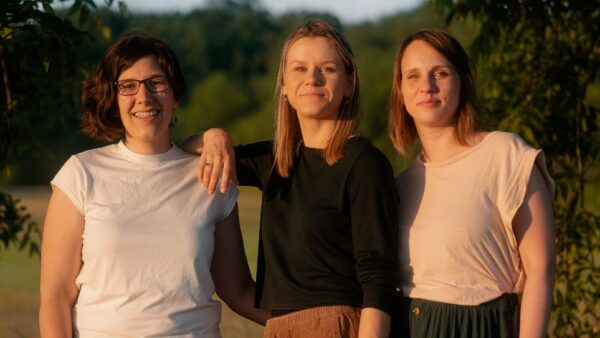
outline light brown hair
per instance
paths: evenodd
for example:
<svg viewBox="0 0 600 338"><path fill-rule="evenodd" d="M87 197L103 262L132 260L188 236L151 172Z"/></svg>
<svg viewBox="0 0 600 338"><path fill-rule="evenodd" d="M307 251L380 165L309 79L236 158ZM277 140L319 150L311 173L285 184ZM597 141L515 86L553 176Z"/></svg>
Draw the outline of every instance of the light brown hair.
<svg viewBox="0 0 600 338"><path fill-rule="evenodd" d="M142 58L149 56L156 57L158 64L168 78L175 101L180 101L186 91L186 84L174 51L162 40L140 32L136 32L125 35L121 38L107 50L90 76L83 84L82 101L84 110L81 127L82 131L87 135L99 140L112 141L124 135L125 130L119 114L117 102L117 91L116 82L120 74Z"/></svg>
<svg viewBox="0 0 600 338"><path fill-rule="evenodd" d="M459 42L448 33L437 29L425 29L412 34L405 39L399 48L395 58L394 71L391 94L388 133L396 149L401 155L406 156L409 148L418 137L416 127L413 119L406 110L401 89L402 81L401 63L406 48L414 41L422 41L428 44L437 51L450 62L459 76L460 82L460 99L454 117L456 123L455 136L458 142L462 144L467 144L468 138L473 132L480 131L483 127L482 119L478 114L479 103L475 91L475 81L470 58Z"/></svg>
<svg viewBox="0 0 600 338"><path fill-rule="evenodd" d="M328 164L332 165L343 156L343 151L349 139L356 131L358 125L360 112L358 68L356 60L348 42L337 30L322 20L310 20L297 28L287 39L282 50L278 74L276 92L277 105L276 109L274 150L275 158L275 167L281 177L289 177L293 162L302 141L302 136L296 112L282 92L282 88L287 58L287 54L293 43L302 38L309 37L323 37L328 39L335 47L344 65L345 71L349 78L353 90L351 96L343 101L337 119L334 132L323 151L323 156Z"/></svg>

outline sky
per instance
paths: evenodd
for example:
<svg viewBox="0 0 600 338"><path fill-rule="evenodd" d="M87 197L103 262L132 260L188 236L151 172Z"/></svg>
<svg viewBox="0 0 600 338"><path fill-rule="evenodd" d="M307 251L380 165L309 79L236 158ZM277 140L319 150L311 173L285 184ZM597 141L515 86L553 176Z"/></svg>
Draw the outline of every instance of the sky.
<svg viewBox="0 0 600 338"><path fill-rule="evenodd" d="M399 11L412 9L423 1L421 0L260 0L260 4L275 15L292 10L313 10L326 11L332 13L345 23L354 23L363 21L374 20L386 14L392 14ZM186 12L192 9L204 6L208 0L124 0L130 12L154 12L175 11Z"/></svg>

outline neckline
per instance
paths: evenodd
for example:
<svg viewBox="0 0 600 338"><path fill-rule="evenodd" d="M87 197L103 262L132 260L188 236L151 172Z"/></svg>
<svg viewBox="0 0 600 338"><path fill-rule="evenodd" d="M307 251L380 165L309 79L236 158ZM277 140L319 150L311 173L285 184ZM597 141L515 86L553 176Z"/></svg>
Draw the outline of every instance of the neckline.
<svg viewBox="0 0 600 338"><path fill-rule="evenodd" d="M171 144L171 148L166 152L159 154L140 154L133 151L126 146L121 139L117 145L120 152L124 157L133 162L144 165L153 166L157 166L165 163L174 159L176 154L178 153L179 149L176 145Z"/></svg>
<svg viewBox="0 0 600 338"><path fill-rule="evenodd" d="M310 147L306 146L302 141L301 145L301 149L306 150L312 152L319 152L319 153L326 149L327 148L320 148ZM347 144L349 144L352 142L354 142L359 139L363 138L364 137L357 135L355 135L348 138Z"/></svg>
<svg viewBox="0 0 600 338"><path fill-rule="evenodd" d="M472 154L489 142L493 135L497 133L497 131L491 131L477 144L475 146L471 147L460 153L450 158L443 161L437 162L423 162L421 153L415 160L415 162L427 168L433 168L446 166L458 161Z"/></svg>

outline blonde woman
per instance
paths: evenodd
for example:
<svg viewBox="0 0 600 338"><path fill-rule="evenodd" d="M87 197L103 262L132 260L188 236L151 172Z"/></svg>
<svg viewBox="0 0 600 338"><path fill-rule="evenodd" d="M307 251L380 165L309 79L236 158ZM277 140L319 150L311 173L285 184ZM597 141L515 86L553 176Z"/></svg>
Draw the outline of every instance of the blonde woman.
<svg viewBox="0 0 600 338"><path fill-rule="evenodd" d="M391 167L386 157L365 138L357 136L359 109L359 84L356 62L349 45L343 36L323 21L309 21L295 30L288 38L283 48L278 77L275 140L236 147L237 178L241 184L255 186L262 190L262 204L256 300L256 306L272 311L272 318L266 324L265 337L385 337L389 336L390 316L395 292L397 268L396 218L398 201ZM204 161L212 166L202 166L200 175L208 186L211 178L221 174L221 157L206 155ZM204 134L204 149L223 149L229 140L222 132L213 130Z"/></svg>

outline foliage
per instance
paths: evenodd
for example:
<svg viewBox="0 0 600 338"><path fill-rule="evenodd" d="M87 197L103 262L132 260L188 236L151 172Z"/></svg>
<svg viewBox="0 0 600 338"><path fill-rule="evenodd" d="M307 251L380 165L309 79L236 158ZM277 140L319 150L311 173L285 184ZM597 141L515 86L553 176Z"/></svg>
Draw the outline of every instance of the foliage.
<svg viewBox="0 0 600 338"><path fill-rule="evenodd" d="M73 94L78 92L77 88L82 76L74 51L76 47L89 40L91 36L82 29L75 26L67 19L57 15L52 6L52 0L4 0L0 5L0 71L2 82L2 90L0 94L0 173L11 177L11 171L6 169L10 152L37 149L43 149L43 143L36 132L40 126L52 126L58 124L66 124L64 112L72 110L76 99ZM1 193L0 206L0 232L1 246L7 247L19 240L21 249L29 244L30 252L37 252L37 243L31 236L39 233L37 224L31 221L24 207L19 206L18 201L12 198L9 194ZM101 27L96 19L91 14L96 7L92 0L75 0L69 9L68 16L78 18L79 27L100 28L105 35L108 31L106 27ZM106 2L109 6L113 0Z"/></svg>
<svg viewBox="0 0 600 338"><path fill-rule="evenodd" d="M25 207L19 205L19 200L4 192L0 192L0 244L6 248L10 245L17 245L21 250L28 246L30 255L34 253L39 254L39 247L35 239L39 234L39 229L37 223L31 220L31 216L27 212Z"/></svg>
<svg viewBox="0 0 600 338"><path fill-rule="evenodd" d="M556 193L554 205L558 255L554 300L549 333L555 337L590 337L599 335L600 284L598 284L600 267L600 215L590 210L585 191L591 187L589 183L600 164L600 131L599 106L593 107L585 97L589 86L599 80L600 54L600 7L597 2L581 1L513 1L439 0L435 2L444 10L448 21L458 21L473 18L480 24L479 34L472 44L472 54L478 62L482 78L480 91L492 122L501 129L519 133L531 144L543 148L556 185Z"/></svg>

